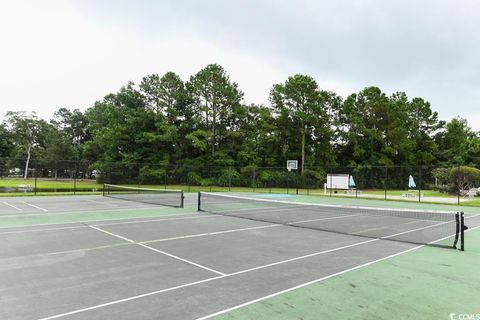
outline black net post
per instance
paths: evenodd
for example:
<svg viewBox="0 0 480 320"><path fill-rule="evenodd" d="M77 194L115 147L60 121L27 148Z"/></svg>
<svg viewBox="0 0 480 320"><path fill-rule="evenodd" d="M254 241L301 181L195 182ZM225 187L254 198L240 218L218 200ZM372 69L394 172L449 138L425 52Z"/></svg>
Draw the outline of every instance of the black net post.
<svg viewBox="0 0 480 320"><path fill-rule="evenodd" d="M181 191L181 201L180 208L184 208L184 193L182 189Z"/></svg>
<svg viewBox="0 0 480 320"><path fill-rule="evenodd" d="M201 211L201 192L198 192L197 205L197 211Z"/></svg>
<svg viewBox="0 0 480 320"><path fill-rule="evenodd" d="M465 230L469 229L467 228L469 227L465 226L464 217L464 212L461 212L460 215L460 226L461 224L460 231L460 250L463 251L464 251L465 247L464 241L465 235Z"/></svg>
<svg viewBox="0 0 480 320"><path fill-rule="evenodd" d="M454 249L455 247L456 249L460 234L460 227L461 229L460 222L460 214L458 211L455 215L455 224L456 228L455 231L455 236L453 246Z"/></svg>

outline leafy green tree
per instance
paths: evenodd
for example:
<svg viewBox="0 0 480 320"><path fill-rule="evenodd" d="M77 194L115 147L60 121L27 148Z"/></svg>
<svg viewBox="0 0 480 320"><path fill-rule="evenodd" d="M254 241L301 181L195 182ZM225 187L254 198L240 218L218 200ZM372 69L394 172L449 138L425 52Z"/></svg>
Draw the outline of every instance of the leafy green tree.
<svg viewBox="0 0 480 320"><path fill-rule="evenodd" d="M288 132L293 139L293 145L289 145L287 136L284 142L284 148L290 148L295 149L295 133L298 133L300 145L301 171L303 173L305 168L307 148L309 155L313 154L316 146L315 144L321 139L329 139L331 135L328 123L328 115L325 109L321 93L317 84L310 76L302 75L294 75L282 84L275 84L272 89L270 95L270 99L272 106L278 115L278 119L286 133Z"/></svg>
<svg viewBox="0 0 480 320"><path fill-rule="evenodd" d="M176 159L174 159L175 148L178 148L178 143L182 138L182 119L185 119L185 114L189 100L186 90L185 85L178 75L172 72L169 72L161 77L157 75L151 75L143 78L140 84L140 90L144 98L147 108L155 113L155 130L150 132L145 133L146 138L148 139L160 149L164 149L168 150L168 163L174 163Z"/></svg>
<svg viewBox="0 0 480 320"><path fill-rule="evenodd" d="M46 127L44 135L43 143L43 147L42 154L44 159L49 160L74 160L76 157L76 152L75 147L72 143L70 137L64 131L60 130L54 126L52 125Z"/></svg>
<svg viewBox="0 0 480 320"><path fill-rule="evenodd" d="M43 128L42 139L42 147L39 151L37 157L40 157L42 161L37 162L41 167L48 168L53 168L54 178L57 179L59 170L65 170L74 168L73 160L77 160L78 155L76 147L72 142L71 137L64 131L51 124L47 125Z"/></svg>
<svg viewBox="0 0 480 320"><path fill-rule="evenodd" d="M10 111L6 115L6 121L10 128L10 132L12 132L12 138L18 155L22 155L26 156L24 175L24 179L27 179L28 175L28 170L33 150L35 147L39 146L42 140L42 134L47 124L44 120L38 119L37 115L34 113L29 114L23 111L14 112Z"/></svg>
<svg viewBox="0 0 480 320"><path fill-rule="evenodd" d="M0 158L4 158L9 157L13 149L13 145L12 136L4 124L0 124Z"/></svg>
<svg viewBox="0 0 480 320"><path fill-rule="evenodd" d="M135 88L134 84L130 82L116 93L107 95L101 102L96 102L94 107L87 110L86 115L89 124L88 128L92 135L92 140L87 143L85 147L85 156L94 158L98 167L105 167L108 163L117 162L125 167L145 160L150 154L161 151L153 149L149 140L145 135L145 132L150 132L155 129L153 112L147 109L141 93Z"/></svg>
<svg viewBox="0 0 480 320"><path fill-rule="evenodd" d="M432 111L430 103L421 98L418 97L413 99L407 106L407 121L405 124L409 132L407 139L414 142L415 146L411 151L411 154L406 164L421 165L434 165L437 161L436 155L438 151L438 146L435 141L435 137L445 125L445 122L438 119L438 113Z"/></svg>
<svg viewBox="0 0 480 320"><path fill-rule="evenodd" d="M75 148L77 154L76 157L81 159L84 143L89 139L88 124L87 120L84 114L78 109L70 110L66 108L60 108L55 112L54 117L51 121L51 124L55 126L64 133L65 133L71 143Z"/></svg>
<svg viewBox="0 0 480 320"><path fill-rule="evenodd" d="M477 167L478 168L480 168L480 137L479 133L476 133L468 140L467 145L467 151L465 163L470 164Z"/></svg>
<svg viewBox="0 0 480 320"><path fill-rule="evenodd" d="M453 167L450 172L451 177L451 181L453 181L455 186L458 190L469 190L474 187L477 187L480 183L480 169L472 167L464 166L459 166L457 167Z"/></svg>
<svg viewBox="0 0 480 320"><path fill-rule="evenodd" d="M460 118L455 118L446 124L446 130L438 135L437 137L441 152L440 157L443 162L450 165L460 165L465 164L469 147L469 140L473 138L475 134L468 125L467 120Z"/></svg>
<svg viewBox="0 0 480 320"><path fill-rule="evenodd" d="M430 165L435 163L436 159L434 155L437 148L434 137L444 124L438 120L438 114L432 111L429 103L420 98L414 98L411 102L405 93L399 91L388 98L379 88L369 87L357 94L350 95L344 103L338 119L340 131L339 137L340 145L338 149L341 162L348 165Z"/></svg>
<svg viewBox="0 0 480 320"><path fill-rule="evenodd" d="M234 82L231 82L223 67L217 64L210 64L193 76L187 84L192 99L193 109L196 114L196 119L201 127L197 129L210 131L210 139L211 157L215 159L215 154L219 141L219 136L221 137L225 134L232 119L233 109L239 107L244 94L238 89L238 85Z"/></svg>

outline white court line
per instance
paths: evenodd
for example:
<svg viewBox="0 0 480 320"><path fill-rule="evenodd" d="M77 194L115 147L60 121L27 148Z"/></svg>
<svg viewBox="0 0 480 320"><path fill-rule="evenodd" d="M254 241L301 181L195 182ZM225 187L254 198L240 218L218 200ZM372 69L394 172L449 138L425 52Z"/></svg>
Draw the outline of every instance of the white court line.
<svg viewBox="0 0 480 320"><path fill-rule="evenodd" d="M93 226L88 226L91 228L109 235L126 241L140 246L150 250L170 257L175 259L186 263L203 269L223 276L226 275L226 274L216 270L207 267L185 259L169 253L164 251L159 250L149 246L142 243L135 242L135 241L119 235L113 233L97 227Z"/></svg>
<svg viewBox="0 0 480 320"><path fill-rule="evenodd" d="M365 267L381 261L389 259L426 246L427 245L419 245L417 246L395 254L372 261L332 274L298 285L290 288L273 293L235 306L230 308L225 309L218 312L207 315L196 319L197 320L205 320L210 318L216 316L247 306L282 294L322 281ZM471 229L468 229L466 232L480 228L480 225ZM447 237L440 239L433 242L432 243L444 240L450 237Z"/></svg>
<svg viewBox="0 0 480 320"><path fill-rule="evenodd" d="M135 221L117 222L96 224L94 223L104 221L106 220L88 220L76 222L66 222L56 223L44 224L44 226L57 225L64 225L84 223L91 223L95 226L105 226L127 224L144 223L149 222L170 221L190 219L211 218L216 218L221 216L215 215L201 215L197 216L182 217L178 218L165 216L154 219L143 220ZM87 228L87 225L82 225L78 226L71 226L52 228L35 229L0 232L2 234L37 232L59 230L65 229L82 228ZM0 227L0 229L7 229L27 227L43 226L38 224L33 225L28 225L8 227ZM114 220L129 220L141 218L142 217L129 217L125 218L117 218ZM172 216L193 215L189 213L184 214L176 214Z"/></svg>
<svg viewBox="0 0 480 320"><path fill-rule="evenodd" d="M145 241L139 243L151 243L168 241L185 239L197 237L216 235L237 232L246 231L269 228L286 226L288 227L291 225L287 224L275 223L269 223L268 225L264 225L253 227L249 227L237 229L234 229L219 231L197 234L167 238ZM299 221L291 222L289 223L301 223L314 221L338 219L347 217L349 216L344 216L340 217L333 217L323 218L312 220ZM213 215L216 216L218 215ZM261 222L263 221L258 221Z"/></svg>
<svg viewBox="0 0 480 320"><path fill-rule="evenodd" d="M23 211L24 210L13 205L6 202L1 202L4 204L15 209L19 211Z"/></svg>
<svg viewBox="0 0 480 320"><path fill-rule="evenodd" d="M109 202L103 202L89 199L85 199L85 201L86 201L97 204L111 206L116 207L120 207L117 205L113 204Z"/></svg>
<svg viewBox="0 0 480 320"><path fill-rule="evenodd" d="M27 233L36 232L53 231L58 230L75 229L82 228L86 228L86 226L82 226L72 226L68 227L52 228L37 229L25 230L8 231L4 232L0 232L0 235L7 234Z"/></svg>
<svg viewBox="0 0 480 320"><path fill-rule="evenodd" d="M285 224L288 226L295 223L295 224L299 223L299 224L303 223L319 221L328 220L341 219L355 216L359 216L359 214L354 214L350 215L346 215L331 217L322 218L305 220L289 222Z"/></svg>
<svg viewBox="0 0 480 320"><path fill-rule="evenodd" d="M95 214L93 213L113 212L122 211L147 210L152 210L154 209L163 211L169 209L176 209L176 208L157 206L145 207L135 207L123 208L119 207L118 209L84 209L65 211L51 211L47 214L40 215L43 217L51 215L59 215L79 213L90 213ZM7 219L13 217L17 217L16 215L6 214L0 214L0 219ZM38 213L33 213L29 214L22 214L22 217L28 217L32 216L34 217L39 216ZM190 206L183 209L189 209L197 206ZM116 220L122 219L121 217Z"/></svg>
<svg viewBox="0 0 480 320"><path fill-rule="evenodd" d="M124 211L141 210L146 209L151 210L156 209L158 210L173 209L171 208L160 207L141 207L133 208L103 209L97 209L69 211L63 212L64 211L54 212L50 211L47 213L39 215L38 213L22 214L21 217L35 217L40 216L42 217L59 215L79 213L90 213L94 214L96 213L111 212L116 213L119 211ZM77 222L60 222L56 223L30 224L19 226L17 227L33 227L41 225L55 225L60 224L79 223ZM0 214L0 219L8 219L12 217L18 218L18 215L6 214ZM192 214L191 212L189 213L176 213L163 215L163 217L170 216L178 216ZM117 218L111 220L123 220L143 218L140 216L135 217ZM95 220L85 220L81 222L100 221L108 221L104 219L97 219ZM13 228L11 227L0 227L0 229L9 228Z"/></svg>
<svg viewBox="0 0 480 320"><path fill-rule="evenodd" d="M81 309L78 309L73 311L39 319L40 320L48 320L55 319L75 314L108 306L120 303L138 299L149 296L187 287L193 286L199 284L229 277L249 272L260 269L269 267L273 265L280 264L283 262L281 261L275 263L244 270L230 274L226 274L193 282L177 286L164 289L130 297L113 301L106 303L93 306ZM371 242L379 239L373 239L367 241L333 249L325 251L325 253L330 252L341 250L341 249L358 245L368 242ZM303 257L298 257L291 259L286 260L283 263L301 259ZM317 255L321 254L324 251L315 253ZM304 256L305 258L314 255L310 254L311 255Z"/></svg>
<svg viewBox="0 0 480 320"><path fill-rule="evenodd" d="M127 224L142 223L146 223L160 221L170 221L183 220L192 219L213 218L219 218L223 216L219 215L203 213L199 215L195 213L187 213L185 214L178 214L178 216L189 215L188 217L173 218L167 217L169 216L164 216L164 218L159 217L158 219L154 219L135 221L127 221L106 223L94 224L92 225L99 226L103 226L122 225Z"/></svg>
<svg viewBox="0 0 480 320"><path fill-rule="evenodd" d="M286 226L283 224L271 224L267 225L263 225L261 226L227 230L214 232L205 233L182 236L167 238L138 242L138 243L145 244L152 243L169 241L185 239L198 237L215 235L229 233L247 231L251 230L268 228ZM96 247L84 248L72 250L60 251L61 252L46 253L49 255L62 254L82 251L104 249L121 245L122 244L116 244L112 245L102 246ZM42 231L57 230L68 229L83 228L87 228L87 225L83 225L81 226L60 228L56 228L35 230L16 231L8 232L0 232L0 235L4 234L24 232L31 232ZM180 220L184 219L195 218L196 217L183 217L185 218L173 219L166 219L148 220L151 221L174 220ZM344 218L342 217L335 217L331 218L325 218L321 220L326 220L338 218ZM475 215L465 217L467 218L474 218L480 215L480 214ZM219 217L215 215L210 216L202 216L205 217ZM416 231L414 230L409 230L402 233L407 233L411 231ZM301 223L299 221L295 223ZM424 228L431 227L428 226ZM388 236L386 239L388 240Z"/></svg>
<svg viewBox="0 0 480 320"><path fill-rule="evenodd" d="M24 201L21 202L29 206L40 210L44 212L48 212L49 210L46 209L32 204L28 203Z"/></svg>
<svg viewBox="0 0 480 320"><path fill-rule="evenodd" d="M268 224L270 225L265 225L254 227L250 227L237 229L233 229L213 232L189 235L175 237L152 240L139 242L143 244L152 243L162 242L176 240L187 239L191 238L207 236L216 235L246 231L276 227L282 226L284 225L278 224Z"/></svg>
<svg viewBox="0 0 480 320"><path fill-rule="evenodd" d="M50 320L101 308L146 297L179 289L233 276L280 264L302 259L301 257L286 260L233 273L205 279L181 285L134 296L112 301L110 302L76 310L39 319L40 320ZM197 319L198 320L206 319L253 303L299 288L336 276L385 260L420 248L426 245L418 245L418 246L373 261L333 274L275 293L261 298L256 299L234 307ZM373 239L354 244L315 253L304 256L302 257L306 258L324 253L338 251L347 248L375 241L378 241L382 239ZM451 237L451 236L433 241L432 243L444 240ZM467 232L478 228L480 228L480 226L467 230Z"/></svg>

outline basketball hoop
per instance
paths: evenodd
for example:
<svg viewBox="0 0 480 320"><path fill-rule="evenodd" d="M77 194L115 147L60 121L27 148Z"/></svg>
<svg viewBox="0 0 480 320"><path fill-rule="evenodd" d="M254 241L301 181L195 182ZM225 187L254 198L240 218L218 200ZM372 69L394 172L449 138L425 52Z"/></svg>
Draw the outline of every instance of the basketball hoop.
<svg viewBox="0 0 480 320"><path fill-rule="evenodd" d="M297 170L298 168L298 160L287 160L287 169L290 173L293 170Z"/></svg>

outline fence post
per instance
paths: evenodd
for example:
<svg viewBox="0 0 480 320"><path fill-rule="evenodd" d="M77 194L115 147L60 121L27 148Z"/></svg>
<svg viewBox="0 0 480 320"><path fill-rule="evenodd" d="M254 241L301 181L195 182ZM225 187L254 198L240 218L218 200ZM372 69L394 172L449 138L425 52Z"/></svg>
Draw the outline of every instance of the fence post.
<svg viewBox="0 0 480 320"><path fill-rule="evenodd" d="M169 167L165 166L164 175L164 190L168 189L167 188L167 172L168 168Z"/></svg>
<svg viewBox="0 0 480 320"><path fill-rule="evenodd" d="M297 171L295 175L296 181L296 195L298 195L299 191L299 177L298 177L299 175Z"/></svg>
<svg viewBox="0 0 480 320"><path fill-rule="evenodd" d="M38 161L39 160L35 159L35 171L34 188L34 195L38 194L37 193L37 182L38 178L37 180L38 174Z"/></svg>
<svg viewBox="0 0 480 320"><path fill-rule="evenodd" d="M74 173L74 180L73 195L76 195L76 181L77 175L78 165L77 161L75 161L74 170L73 175Z"/></svg>
<svg viewBox="0 0 480 320"><path fill-rule="evenodd" d="M228 171L228 189L230 193L231 190L231 166L229 166Z"/></svg>
<svg viewBox="0 0 480 320"><path fill-rule="evenodd" d="M419 190L418 201L421 202L421 198L422 184L422 168L420 165L419 170L419 188L418 188Z"/></svg>
<svg viewBox="0 0 480 320"><path fill-rule="evenodd" d="M330 197L332 197L333 181L332 177L332 173L331 171L333 170L327 170L327 183L328 181L328 177L330 174L330 183L329 187L330 191ZM331 173L328 173L329 172Z"/></svg>
<svg viewBox="0 0 480 320"><path fill-rule="evenodd" d="M385 172L384 187L385 196L385 200L387 200L387 188L388 172L388 168L389 167L385 166Z"/></svg>
<svg viewBox="0 0 480 320"><path fill-rule="evenodd" d="M460 205L461 190L460 187L461 189L460 180L460 174L461 176L460 166L458 166L457 171L458 172L457 177L457 195L458 199L457 200L457 204Z"/></svg>
<svg viewBox="0 0 480 320"><path fill-rule="evenodd" d="M255 189L256 185L255 187L256 175L256 169L254 166L253 169L252 184L253 192L255 192Z"/></svg>
<svg viewBox="0 0 480 320"><path fill-rule="evenodd" d="M287 169L286 178L286 183L287 189L286 187L287 193L288 195L289 193L289 181L290 183L289 174L288 175L289 171Z"/></svg>

